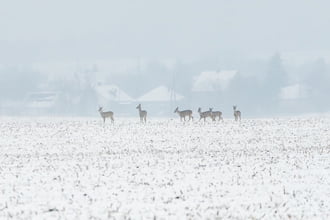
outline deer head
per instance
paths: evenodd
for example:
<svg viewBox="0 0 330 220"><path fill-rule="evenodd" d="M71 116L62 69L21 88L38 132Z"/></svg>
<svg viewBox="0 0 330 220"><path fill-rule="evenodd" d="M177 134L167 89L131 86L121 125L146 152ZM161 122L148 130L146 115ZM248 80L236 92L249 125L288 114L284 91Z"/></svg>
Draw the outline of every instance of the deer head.
<svg viewBox="0 0 330 220"><path fill-rule="evenodd" d="M174 112L174 113L178 112L178 107L177 107Z"/></svg>

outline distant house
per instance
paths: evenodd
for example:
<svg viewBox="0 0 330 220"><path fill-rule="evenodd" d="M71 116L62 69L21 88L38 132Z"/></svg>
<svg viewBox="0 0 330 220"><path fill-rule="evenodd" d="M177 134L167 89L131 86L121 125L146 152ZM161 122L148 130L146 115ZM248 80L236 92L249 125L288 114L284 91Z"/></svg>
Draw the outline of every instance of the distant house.
<svg viewBox="0 0 330 220"><path fill-rule="evenodd" d="M280 99L283 100L296 100L308 98L308 95L309 97L311 91L309 91L309 90L306 86L298 84L293 84L295 85L291 85L281 88L281 90L279 96Z"/></svg>
<svg viewBox="0 0 330 220"><path fill-rule="evenodd" d="M115 115L125 115L132 114L135 109L134 108L135 103L135 99L130 96L116 85L113 84L99 83L95 86L95 89L99 106L101 106L106 110L110 109L118 114Z"/></svg>
<svg viewBox="0 0 330 220"><path fill-rule="evenodd" d="M233 70L223 70L221 71L204 71L195 77L194 76L192 87L193 105L196 107L201 107L206 110L210 107L218 108L223 106L223 104L226 98L226 95L224 95L231 82L235 77L239 71Z"/></svg>
<svg viewBox="0 0 330 220"><path fill-rule="evenodd" d="M278 95L279 100L278 107L281 112L294 113L298 113L303 111L310 112L317 111L315 107L316 106L311 105L312 99L312 93L313 93L312 89L305 85L301 84L294 84L281 88L281 89Z"/></svg>
<svg viewBox="0 0 330 220"><path fill-rule="evenodd" d="M173 100L174 99L177 101L184 99L184 96L177 93L164 86L160 86L155 88L138 98L138 101L143 102L169 102Z"/></svg>
<svg viewBox="0 0 330 220"><path fill-rule="evenodd" d="M173 113L175 107L184 101L184 96L170 89L165 86L160 86L151 90L137 99L136 101L142 104L142 107L144 107L152 114L157 116L161 116L168 115Z"/></svg>
<svg viewBox="0 0 330 220"><path fill-rule="evenodd" d="M24 102L25 108L25 113L30 114L36 115L45 114L51 114L56 112L57 110L59 98L59 92L52 92L47 91L43 92L34 92L28 93L26 97Z"/></svg>
<svg viewBox="0 0 330 220"><path fill-rule="evenodd" d="M233 70L226 70L222 71L206 71L202 72L197 76L194 78L193 83L192 90L196 92L210 92L222 90L222 91L226 89L228 86L231 80L234 78L237 73L237 71Z"/></svg>

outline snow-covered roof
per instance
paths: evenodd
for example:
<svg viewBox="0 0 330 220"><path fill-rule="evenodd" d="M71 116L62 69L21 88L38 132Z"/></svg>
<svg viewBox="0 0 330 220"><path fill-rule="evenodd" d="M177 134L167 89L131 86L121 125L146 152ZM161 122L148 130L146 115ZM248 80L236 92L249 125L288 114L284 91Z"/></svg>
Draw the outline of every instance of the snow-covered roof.
<svg viewBox="0 0 330 220"><path fill-rule="evenodd" d="M117 86L112 84L98 84L95 88L96 91L98 95L105 99L109 101L124 102L131 102L135 100Z"/></svg>
<svg viewBox="0 0 330 220"><path fill-rule="evenodd" d="M159 102L172 101L170 100L174 99L178 101L183 99L185 97L164 86L160 86L158 87L153 89L139 98L138 101L145 102ZM172 96L172 99L171 98Z"/></svg>
<svg viewBox="0 0 330 220"><path fill-rule="evenodd" d="M224 70L219 72L215 71L206 71L202 72L196 77L194 79L192 90L195 91L210 91L225 90L231 81L237 73L237 71L235 70Z"/></svg>
<svg viewBox="0 0 330 220"><path fill-rule="evenodd" d="M56 92L36 92L32 93L29 93L27 96L27 101L26 99L27 107L34 108L48 108L54 106L55 103L58 97L58 93Z"/></svg>
<svg viewBox="0 0 330 220"><path fill-rule="evenodd" d="M298 84L294 84L286 87L281 88L280 94L279 95L280 99L285 100L293 100L307 98L309 95L309 91L307 87L303 85Z"/></svg>

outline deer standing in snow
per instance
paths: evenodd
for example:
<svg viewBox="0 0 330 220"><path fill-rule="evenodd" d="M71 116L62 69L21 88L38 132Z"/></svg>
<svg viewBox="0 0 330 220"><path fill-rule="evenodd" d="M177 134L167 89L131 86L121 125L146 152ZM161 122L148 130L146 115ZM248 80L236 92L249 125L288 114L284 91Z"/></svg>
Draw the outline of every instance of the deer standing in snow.
<svg viewBox="0 0 330 220"><path fill-rule="evenodd" d="M113 117L114 113L112 111L104 112L103 113L103 109L104 108L100 107L99 108L98 112L99 111L102 118L103 118L104 124L106 119L106 118L110 118L112 122L113 123L114 123L114 119Z"/></svg>
<svg viewBox="0 0 330 220"><path fill-rule="evenodd" d="M147 111L143 110L141 110L141 104L140 104L135 108L139 110L140 123L141 122L142 122L146 123Z"/></svg>
<svg viewBox="0 0 330 220"><path fill-rule="evenodd" d="M178 113L179 117L180 115L180 120L181 122L183 117L184 121L186 121L186 116L190 117L189 118L188 122L189 121L191 120L189 119L193 119L192 112L192 110L187 110L179 111L179 108L177 107L174 112L174 113Z"/></svg>
<svg viewBox="0 0 330 220"><path fill-rule="evenodd" d="M203 117L205 123L207 117L210 117L212 120L212 111L211 110L203 112L202 112L200 107L198 108L198 112L200 115L200 117L199 122Z"/></svg>
<svg viewBox="0 0 330 220"><path fill-rule="evenodd" d="M221 111L213 111L213 108L210 108L210 110L212 114L212 116L211 116L213 121L215 121L218 116L218 121L222 120L223 122L222 113Z"/></svg>
<svg viewBox="0 0 330 220"><path fill-rule="evenodd" d="M241 120L241 113L238 109L237 111L237 106L233 106L234 115L235 119L235 121L238 121L238 118L240 122Z"/></svg>

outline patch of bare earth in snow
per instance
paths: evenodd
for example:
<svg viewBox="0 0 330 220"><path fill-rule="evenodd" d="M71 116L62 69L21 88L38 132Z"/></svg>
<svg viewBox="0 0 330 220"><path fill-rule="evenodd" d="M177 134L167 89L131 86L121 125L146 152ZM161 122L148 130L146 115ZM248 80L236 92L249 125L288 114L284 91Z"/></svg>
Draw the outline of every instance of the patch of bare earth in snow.
<svg viewBox="0 0 330 220"><path fill-rule="evenodd" d="M183 124L176 120L159 119L150 121L145 125L138 123L138 119L117 119L114 125L101 123L101 119L35 118L0 118L0 218L29 219L141 219L188 219L205 218L216 219L330 219L330 117L313 116L305 118L253 119L242 120L241 124L228 119L220 123L210 123L196 122Z"/></svg>

